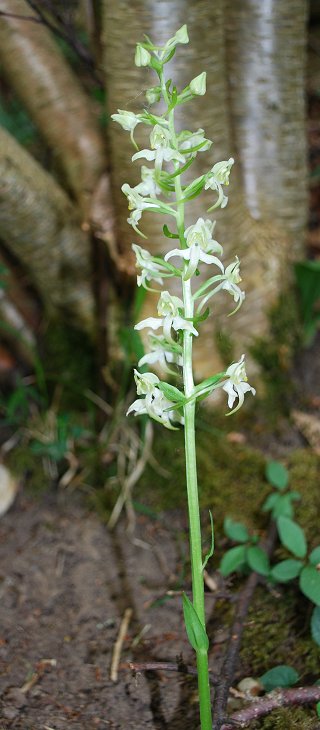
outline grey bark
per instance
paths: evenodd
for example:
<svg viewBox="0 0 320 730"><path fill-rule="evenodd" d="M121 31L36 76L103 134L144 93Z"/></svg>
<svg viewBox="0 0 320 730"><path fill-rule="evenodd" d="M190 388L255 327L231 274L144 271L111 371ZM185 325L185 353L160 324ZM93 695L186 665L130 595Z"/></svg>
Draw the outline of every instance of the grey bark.
<svg viewBox="0 0 320 730"><path fill-rule="evenodd" d="M90 210L92 196L106 167L106 148L90 99L83 90L76 76L68 65L47 28L31 20L24 20L13 15L29 18L38 17L24 0L1 0L1 11L9 14L0 16L0 63L8 80L17 93L53 154L54 159L63 173L66 186L78 200L85 220L90 219Z"/></svg>
<svg viewBox="0 0 320 730"><path fill-rule="evenodd" d="M8 132L0 128L0 221L2 238L10 250L25 267L29 274L30 280L38 290L49 315L57 315L62 308L79 324L92 334L94 305L88 274L90 257L88 236L81 229L78 213L63 190L58 185L16 141Z"/></svg>
<svg viewBox="0 0 320 730"><path fill-rule="evenodd" d="M307 217L307 186L304 81L306 57L308 6L307 0L272 0L265 2L258 0L244 0L240 3L228 0L226 13L228 74L230 82L230 106L236 151L241 160L245 198L249 211L255 219L275 220L280 227L289 233L291 240L291 253L293 257L301 256Z"/></svg>

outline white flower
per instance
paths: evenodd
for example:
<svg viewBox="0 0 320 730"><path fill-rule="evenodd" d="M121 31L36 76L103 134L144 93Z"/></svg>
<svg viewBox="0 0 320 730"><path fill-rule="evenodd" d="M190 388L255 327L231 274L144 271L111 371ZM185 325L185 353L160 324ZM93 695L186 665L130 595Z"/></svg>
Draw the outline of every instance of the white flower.
<svg viewBox="0 0 320 730"><path fill-rule="evenodd" d="M111 118L119 124L124 130L132 132L138 124L141 123L141 119L136 115L132 112L124 110L118 109L118 114L111 114Z"/></svg>
<svg viewBox="0 0 320 730"><path fill-rule="evenodd" d="M131 188L126 182L121 188L122 191L126 196L128 200L128 209L133 211L131 215L127 220L130 225L136 230L136 232L142 235L137 226L140 219L143 211L150 208L157 209L157 204L144 199L137 190L136 188Z"/></svg>
<svg viewBox="0 0 320 730"><path fill-rule="evenodd" d="M200 147L198 151L207 151L212 146L212 141L205 138L204 135L204 130L200 128L196 132L192 133L187 131L183 131L178 138L179 143L179 147L181 151L186 152L195 148Z"/></svg>
<svg viewBox="0 0 320 730"><path fill-rule="evenodd" d="M172 343L165 340L165 338L158 336L149 331L149 341L151 352L147 353L139 360L138 365L140 367L146 364L153 365L158 362L163 369L168 370L167 364L174 364L179 366L183 366L183 359L181 353L181 347L177 344L173 345Z"/></svg>
<svg viewBox="0 0 320 730"><path fill-rule="evenodd" d="M168 275L167 269L160 264L154 261L154 257L146 250L136 244L132 244L132 248L136 256L136 266L141 269L141 274L137 276L137 282L138 286L145 286L147 282L153 280L162 286L163 282L162 276L165 274Z"/></svg>
<svg viewBox="0 0 320 730"><path fill-rule="evenodd" d="M211 176L220 184L229 185L229 178L232 167L234 163L234 158L229 158L229 161L222 161L215 164L211 170Z"/></svg>
<svg viewBox="0 0 320 730"><path fill-rule="evenodd" d="M218 266L223 273L224 267L220 260L215 256L210 255L213 251L222 254L223 250L221 245L211 237L215 224L209 220L204 221L204 218L199 218L195 224L186 229L185 234L187 245L187 249L175 249L167 253L164 260L166 261L173 256L178 256L189 262L183 277L184 280L190 279L196 270L200 261L209 264L214 264Z"/></svg>
<svg viewBox="0 0 320 730"><path fill-rule="evenodd" d="M158 309L159 318L150 317L135 325L135 330L140 330L146 327L149 327L153 330L157 330L162 326L165 339L172 341L171 332L172 327L175 331L182 330L189 332L197 336L198 334L192 323L183 318L180 314L180 311L183 310L183 303L181 299L175 296L170 295L168 291L162 292L159 300L157 309Z"/></svg>
<svg viewBox="0 0 320 730"><path fill-rule="evenodd" d="M141 170L141 177L142 181L134 188L135 191L144 196L155 198L161 191L156 182L155 177L155 170L142 165Z"/></svg>
<svg viewBox="0 0 320 730"><path fill-rule="evenodd" d="M138 228L138 223L140 220L142 215L142 211L138 209L135 210L134 209L127 221L133 228L138 234L146 238L141 232Z"/></svg>
<svg viewBox="0 0 320 730"><path fill-rule="evenodd" d="M149 161L155 160L155 169L161 169L162 163L174 160L184 163L186 158L176 150L171 147L170 144L171 136L169 130L156 123L150 135L150 140L151 150L147 149L144 149L134 154L132 158L132 162L143 157Z"/></svg>
<svg viewBox="0 0 320 730"><path fill-rule="evenodd" d="M131 141L137 150L138 148L133 135L135 128L138 124L142 122L142 120L140 117L129 111L118 109L118 114L112 114L111 118L119 124L125 130L130 132Z"/></svg>
<svg viewBox="0 0 320 730"><path fill-rule="evenodd" d="M210 189L218 191L218 199L214 206L213 206L208 210L212 210L220 205L222 209L227 205L228 199L223 192L222 185L229 185L229 179L231 168L234 163L234 159L232 157L227 161L223 161L216 163L208 174L205 185L205 190Z"/></svg>
<svg viewBox="0 0 320 730"><path fill-rule="evenodd" d="M134 374L137 390L137 394L145 396L144 398L138 399L129 407L126 415L133 413L136 415L142 415L146 414L166 427L171 430L176 430L171 421L183 423L183 419L174 409L174 403L168 400L157 386L160 382L159 378L152 373L141 374L135 369Z"/></svg>
<svg viewBox="0 0 320 730"><path fill-rule="evenodd" d="M137 209L142 211L155 205L151 202L145 200L135 188L131 188L128 183L124 183L121 188L122 191L126 196L128 200L128 206L129 210Z"/></svg>
<svg viewBox="0 0 320 730"><path fill-rule="evenodd" d="M244 401L244 393L251 391L254 396L256 392L255 389L248 384L244 361L246 356L243 354L238 362L232 364L226 371L227 380L222 387L228 394L228 407L232 409L235 400L238 398L239 400L237 407L231 412L233 413L241 407Z"/></svg>
<svg viewBox="0 0 320 730"><path fill-rule="evenodd" d="M202 72L190 82L189 87L192 94L197 95L205 95L206 91L206 72Z"/></svg>

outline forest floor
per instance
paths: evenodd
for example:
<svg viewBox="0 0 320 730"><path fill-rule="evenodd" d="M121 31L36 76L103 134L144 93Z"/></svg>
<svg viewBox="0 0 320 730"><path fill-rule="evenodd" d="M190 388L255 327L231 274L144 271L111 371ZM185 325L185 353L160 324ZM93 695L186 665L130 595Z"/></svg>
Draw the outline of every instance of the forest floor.
<svg viewBox="0 0 320 730"><path fill-rule="evenodd" d="M192 658L182 622L179 598L161 602L176 579L179 547L176 537L179 527L173 514L164 521L152 522L141 515L138 519L133 539L127 535L124 522L111 534L96 516L62 493L55 497L47 495L38 502L22 496L0 524L0 557L1 563L0 648L2 706L0 727L21 730L63 730L67 727L84 730L108 728L175 728L196 727L197 708L190 703L190 692L195 691L194 680L161 672L156 675L130 671L128 663L142 655L144 661L176 662L179 654L192 663ZM110 679L111 660L120 625L127 608L132 610L132 617L125 634L117 683Z"/></svg>
<svg viewBox="0 0 320 730"><path fill-rule="evenodd" d="M0 730L101 730L105 728L127 730L184 730L198 727L196 678L184 673L185 665L194 667L194 657L186 636L182 618L180 587L189 587L186 509L171 507L155 515L149 514L137 513L134 533L128 533L126 520L122 518L112 533L77 491L48 489L38 498L21 491L12 509L0 520ZM286 608L284 603L291 591L274 595L262 588L245 621L247 637L234 679L229 712L235 711L244 702L235 698L237 683L243 677L254 676L278 663L300 664L304 684L313 684L317 678L312 667L319 666L319 648L312 644L306 620L308 609L294 591ZM284 430L266 442L264 430L254 436L253 446L259 462L266 455L289 460L298 447L301 455L292 467L292 476L299 469L300 481L307 483L313 473L313 489L318 489L320 458L312 456L310 447L301 448L304 440L296 427ZM230 598L222 602L207 588L206 599L210 645L210 666L216 675L220 673L230 631L232 606ZM320 396L320 339L305 353L295 370L299 386L318 411ZM314 711L298 709L289 721L280 711L269 724L264 721L255 722L249 728L320 729ZM121 626L125 616L128 620L119 657L113 668L118 678L111 679L111 668ZM242 484L237 483L236 517L248 518ZM251 464L253 456L246 457L241 444L234 446L235 473L240 472L245 459ZM315 503L309 498L313 537L320 512L319 500ZM200 467L203 451L210 460L210 432L200 451ZM151 483L155 502L159 499L155 482L162 479L155 474ZM255 631L258 635L263 661L257 654ZM151 666L158 662L166 664L154 672ZM232 589L241 590L243 583L236 580ZM300 464L306 459L306 472ZM160 463L169 463L166 455ZM208 570L214 581L220 580ZM295 649L300 660L293 659ZM169 446L176 452L174 441Z"/></svg>

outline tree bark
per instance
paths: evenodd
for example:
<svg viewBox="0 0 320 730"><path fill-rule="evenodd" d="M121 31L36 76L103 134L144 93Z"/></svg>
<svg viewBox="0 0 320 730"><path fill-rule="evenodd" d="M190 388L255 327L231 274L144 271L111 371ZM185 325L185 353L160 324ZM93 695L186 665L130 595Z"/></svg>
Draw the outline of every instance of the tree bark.
<svg viewBox="0 0 320 730"><path fill-rule="evenodd" d="M64 309L79 326L92 333L94 317L94 303L90 283L90 252L88 236L81 229L77 212L66 194L58 185L18 143L5 129L0 129L0 213L1 233L3 240L9 249L29 273L30 281L37 289L50 316L57 315L59 310Z"/></svg>
<svg viewBox="0 0 320 730"><path fill-rule="evenodd" d="M91 198L106 167L106 155L104 141L89 99L81 87L75 75L67 64L48 30L39 23L12 16L16 15L29 18L38 17L24 0L2 0L0 22L0 60L6 77L22 101L51 151L65 177L66 186L79 202L85 221L90 217Z"/></svg>
<svg viewBox="0 0 320 730"><path fill-rule="evenodd" d="M302 255L307 214L307 187L304 77L306 58L306 48L307 0L272 0L268 3L257 0L244 0L240 3L228 0L226 13L228 74L230 82L230 105L236 150L241 163L246 204L253 218L275 221L291 235L291 257L298 257Z"/></svg>

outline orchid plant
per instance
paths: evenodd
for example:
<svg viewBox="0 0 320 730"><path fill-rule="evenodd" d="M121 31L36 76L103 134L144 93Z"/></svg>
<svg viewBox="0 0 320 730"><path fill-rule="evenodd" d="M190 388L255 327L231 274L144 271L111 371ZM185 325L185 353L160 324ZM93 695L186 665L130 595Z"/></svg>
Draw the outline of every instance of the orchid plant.
<svg viewBox="0 0 320 730"><path fill-rule="evenodd" d="M156 364L171 374L183 370L183 390L162 380L155 373L134 371L138 397L129 408L127 413L137 415L146 414L170 430L184 425L187 489L189 517L193 601L184 594L183 605L187 636L196 653L197 661L201 730L212 730L211 708L208 667L208 641L205 618L203 570L214 549L213 521L211 550L204 559L202 553L195 442L195 407L197 402L221 387L227 394L230 413L237 411L243 403L245 394L250 391L254 395L256 390L247 383L244 355L224 371L214 375L195 385L193 371L193 339L198 337L200 324L209 314L207 303L222 290L229 293L236 305L234 312L241 306L245 295L239 285L241 281L238 257L225 267L221 259L223 248L214 238L215 221L200 218L187 228L185 222L185 206L203 191L212 191L216 197L207 213L227 205L228 199L225 193L234 160L221 161L190 183L184 183L184 174L192 165L198 153L207 151L213 142L205 138L203 129L178 131L175 124L175 108L206 93L206 72L201 73L180 92L165 74L165 67L175 53L177 45L189 43L187 28L184 24L163 47L154 45L147 36L136 48L135 65L153 68L157 77L157 84L146 92L148 108L139 114L119 109L112 117L125 130L129 132L136 151L132 158L133 162L139 159L154 163L152 167L141 166L141 182L132 189L126 182L121 189L127 198L130 214L128 222L139 236L146 238L139 227L142 214L155 212L171 217L173 231L164 223L163 232L166 237L179 242L179 248L174 248L163 256L154 256L136 243L132 245L138 271L137 284L158 295L157 317L148 317L134 326L136 330L148 329L150 351L139 360L138 367ZM150 148L139 150L134 137L135 127L142 122L150 127ZM165 288L167 279L177 278L181 287L181 297L173 295ZM199 285L193 286L202 264L208 267L209 277ZM150 106L159 102L165 105L156 113L150 111Z"/></svg>

